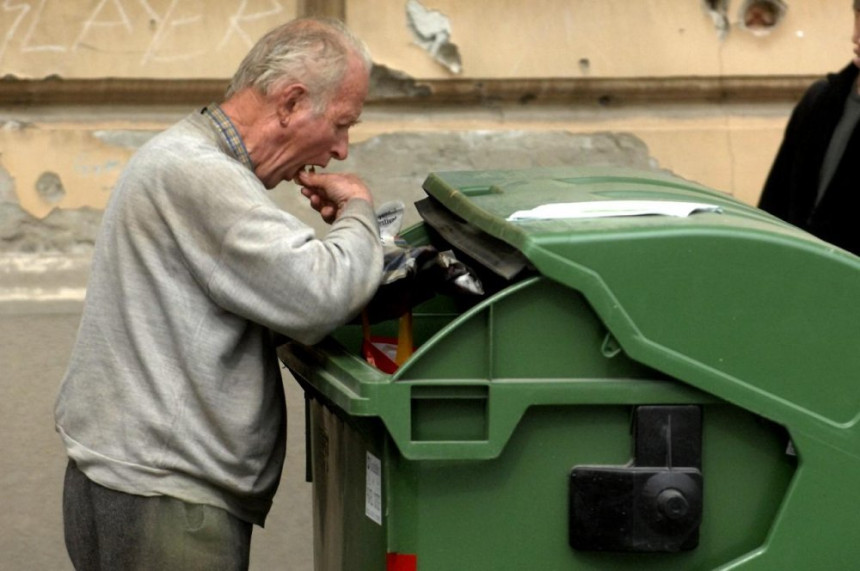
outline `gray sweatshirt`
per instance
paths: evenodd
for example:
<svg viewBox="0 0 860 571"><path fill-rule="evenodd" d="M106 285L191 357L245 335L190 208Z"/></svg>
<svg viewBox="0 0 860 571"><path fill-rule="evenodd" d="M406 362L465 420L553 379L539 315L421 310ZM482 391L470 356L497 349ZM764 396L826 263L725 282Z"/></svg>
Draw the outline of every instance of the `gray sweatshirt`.
<svg viewBox="0 0 860 571"><path fill-rule="evenodd" d="M80 330L55 406L56 425L70 457L90 479L108 488L139 495L164 495L223 508L243 519L262 526L278 484L285 454L285 405L273 331L306 344L313 344L360 311L374 293L381 277L382 255L373 207L364 200L352 199L324 239L316 239L313 230L272 203L260 181L238 159L208 117L195 112L149 142L133 156L111 196L97 242Z"/></svg>

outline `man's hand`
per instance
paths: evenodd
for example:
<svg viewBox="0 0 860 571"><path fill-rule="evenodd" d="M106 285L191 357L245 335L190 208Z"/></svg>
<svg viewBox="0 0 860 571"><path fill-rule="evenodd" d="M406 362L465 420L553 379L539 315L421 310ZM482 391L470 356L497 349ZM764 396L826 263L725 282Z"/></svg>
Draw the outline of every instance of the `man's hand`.
<svg viewBox="0 0 860 571"><path fill-rule="evenodd" d="M320 173L301 171L296 177L296 182L302 187L301 192L309 201L312 207L319 212L324 221L330 224L340 216L343 208L351 198L361 198L373 204L372 195L361 179L352 174Z"/></svg>

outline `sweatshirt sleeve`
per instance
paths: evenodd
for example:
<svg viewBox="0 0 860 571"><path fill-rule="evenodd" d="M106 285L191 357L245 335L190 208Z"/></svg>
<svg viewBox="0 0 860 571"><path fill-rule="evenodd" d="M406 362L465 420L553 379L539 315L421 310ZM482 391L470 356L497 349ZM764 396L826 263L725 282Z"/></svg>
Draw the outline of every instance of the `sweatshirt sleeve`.
<svg viewBox="0 0 860 571"><path fill-rule="evenodd" d="M171 312L223 311L259 324L301 342L313 344L359 312L375 293L382 275L382 251L373 205L362 199L351 199L325 236L316 237L313 229L276 205L253 173L195 132L169 134L153 142L147 152L138 154L127 169L116 225L135 268L141 268L140 287L153 292L154 303L165 304ZM199 303L198 293L208 298L214 309Z"/></svg>
<svg viewBox="0 0 860 571"><path fill-rule="evenodd" d="M382 273L382 251L374 212L369 202L354 198L347 205L326 236L318 239L310 228L282 210L261 205L248 210L225 234L213 273L208 283L211 296L215 302L226 310L266 326L295 340L308 344L314 343L354 316L366 305L377 289Z"/></svg>

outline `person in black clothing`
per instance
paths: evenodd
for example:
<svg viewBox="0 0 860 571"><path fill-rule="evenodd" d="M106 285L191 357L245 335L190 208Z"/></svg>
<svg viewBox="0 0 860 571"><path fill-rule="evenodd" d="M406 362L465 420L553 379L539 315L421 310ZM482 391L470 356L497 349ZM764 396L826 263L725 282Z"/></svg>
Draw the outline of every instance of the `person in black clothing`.
<svg viewBox="0 0 860 571"><path fill-rule="evenodd" d="M788 123L783 140L765 184L758 207L841 248L860 256L860 226L856 220L860 208L860 82L857 77L860 66L860 0L854 0L854 32L852 38L855 56L852 62L838 73L831 74L811 85L795 108Z"/></svg>

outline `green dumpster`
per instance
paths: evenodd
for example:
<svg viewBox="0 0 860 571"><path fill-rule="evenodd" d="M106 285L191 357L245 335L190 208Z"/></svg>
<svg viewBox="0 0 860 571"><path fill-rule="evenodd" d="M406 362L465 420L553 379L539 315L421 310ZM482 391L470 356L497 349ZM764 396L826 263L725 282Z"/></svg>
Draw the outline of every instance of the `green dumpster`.
<svg viewBox="0 0 860 571"><path fill-rule="evenodd" d="M316 346L286 345L279 355L308 395L309 464L313 483L315 559L317 570L432 570L855 569L860 563L860 436L857 423L860 410L860 259L720 193L666 174L606 168L557 168L517 171L431 173L423 185L428 197L416 204L424 221L403 234L408 243L452 250L486 282L486 295L468 302L440 294L412 308L415 353L390 375L370 365L361 355L362 325L347 325ZM395 335L399 324L394 320L373 325L375 334Z"/></svg>

